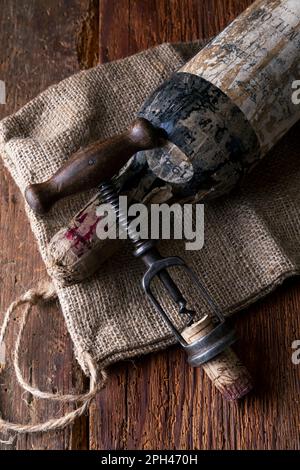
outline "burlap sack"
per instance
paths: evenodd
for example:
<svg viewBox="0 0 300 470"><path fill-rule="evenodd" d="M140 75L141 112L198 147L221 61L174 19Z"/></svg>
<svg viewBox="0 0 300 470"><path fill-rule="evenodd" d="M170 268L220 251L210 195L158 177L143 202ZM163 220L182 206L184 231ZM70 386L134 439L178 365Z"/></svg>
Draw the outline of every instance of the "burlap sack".
<svg viewBox="0 0 300 470"><path fill-rule="evenodd" d="M184 252L183 242L163 242L160 250L165 254L183 256L203 282L212 296L226 314L239 310L272 290L287 277L298 272L300 261L300 197L299 182L300 172L297 128L289 134L254 172L245 186L223 199L205 205L205 245L201 251ZM14 115L3 120L0 125L0 151L6 165L22 192L29 183L41 181L51 176L74 151L96 139L108 137L125 129L148 94L195 53L199 45L164 45L117 62L104 65L75 75L48 89ZM67 327L74 343L75 353L85 371L84 351L88 353L103 366L116 361L163 348L174 341L167 328L150 305L143 294L140 283L144 268L140 262L132 257L130 245L124 241L123 248L90 279L72 287L63 287L55 280L55 285ZM47 243L60 227L64 226L90 197L90 192L59 202L47 217L38 217L25 207L42 256L47 266Z"/></svg>

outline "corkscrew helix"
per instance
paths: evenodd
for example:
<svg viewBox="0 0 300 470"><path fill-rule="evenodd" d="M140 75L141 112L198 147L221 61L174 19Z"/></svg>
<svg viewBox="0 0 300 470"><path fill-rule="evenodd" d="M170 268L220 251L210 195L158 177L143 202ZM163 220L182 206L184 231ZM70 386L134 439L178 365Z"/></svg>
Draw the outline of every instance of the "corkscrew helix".
<svg viewBox="0 0 300 470"><path fill-rule="evenodd" d="M199 279L180 257L162 257L157 249L153 240L142 240L130 231L129 224L119 207L119 195L111 180L115 173L138 151L163 146L165 142L165 134L145 119L138 118L127 131L104 142L98 142L78 152L54 175L46 182L31 185L26 188L25 195L27 202L36 213L42 214L49 210L54 203L65 196L98 186L101 200L105 203L109 203L115 211L119 223L128 234L134 246L134 255L143 261L147 269L142 280L143 290L156 310L168 326L174 336L186 352L189 364L195 367L202 365L216 386L229 399L237 399L249 392L252 387L251 379L248 372L229 347L236 341L235 331L225 318ZM199 320L195 312L188 307L188 302L168 271L171 267L183 268L209 307L209 314ZM159 280L177 307L178 315L186 318L185 326L182 331L178 329L153 292L152 283L155 278Z"/></svg>

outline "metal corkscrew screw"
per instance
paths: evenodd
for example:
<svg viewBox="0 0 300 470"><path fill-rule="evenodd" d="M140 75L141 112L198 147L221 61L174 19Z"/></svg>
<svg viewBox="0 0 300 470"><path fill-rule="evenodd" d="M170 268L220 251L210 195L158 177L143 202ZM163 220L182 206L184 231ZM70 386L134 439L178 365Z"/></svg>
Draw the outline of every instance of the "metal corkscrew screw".
<svg viewBox="0 0 300 470"><path fill-rule="evenodd" d="M112 182L103 182L99 188L102 201L112 206L116 214L119 224L127 233L134 246L134 255L143 261L147 269L142 279L142 286L145 293L154 307L169 327L175 337L187 354L189 364L194 367L203 365L219 357L220 362L225 361L219 356L229 351L229 347L236 341L235 330L225 319L222 313L201 282L194 272L190 269L182 258L176 256L164 257L159 253L154 240L142 240L130 231L128 218L122 212L119 206L119 195ZM188 302L168 271L171 267L178 267L185 270L190 279L206 302L210 309L210 314L198 321L194 310L188 309ZM228 369L238 367L232 377L236 384L227 379L226 385L228 389L227 398L236 399L248 392L251 387L250 378L246 370L238 360L232 361L234 353L230 351L230 359L226 355L226 360L223 366ZM186 325L182 332L177 328L152 291L150 283L157 277L163 285L171 298L177 306L178 315L186 316ZM223 372L219 366L219 379ZM224 382L220 388L224 394ZM217 367L215 373L218 374Z"/></svg>

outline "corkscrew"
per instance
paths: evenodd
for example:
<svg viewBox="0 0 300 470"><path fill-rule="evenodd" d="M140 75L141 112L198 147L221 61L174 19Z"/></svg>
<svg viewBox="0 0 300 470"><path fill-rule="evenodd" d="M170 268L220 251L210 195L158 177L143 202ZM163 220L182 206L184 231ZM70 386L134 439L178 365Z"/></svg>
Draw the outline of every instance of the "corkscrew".
<svg viewBox="0 0 300 470"><path fill-rule="evenodd" d="M116 213L119 223L128 234L134 246L134 255L142 260L147 268L142 280L142 287L154 308L163 319L178 342L187 353L188 363L194 367L202 366L218 389L229 399L238 399L252 388L251 379L247 370L240 362L230 347L236 340L235 332L196 275L180 257L162 257L153 240L143 240L130 233L129 226L119 207L119 194L110 178L138 151L163 147L166 143L166 133L143 118L138 118L128 130L120 135L104 142L98 142L74 155L51 179L43 183L30 185L26 190L25 195L28 203L35 212L44 213L61 198L85 189L93 188L102 179L108 181L99 184L100 200L111 205ZM200 319L194 310L189 307L189 303L172 277L169 270L174 267L184 270L209 307L209 313ZM178 316L184 320L184 328L180 331L154 294L152 284L155 279L159 280L176 306ZM182 163L186 166L188 162L184 156ZM176 158L178 164L178 152Z"/></svg>
<svg viewBox="0 0 300 470"><path fill-rule="evenodd" d="M147 269L142 281L142 286L145 293L156 310L162 317L167 324L178 341L188 354L188 362L193 366L199 366L213 358L226 349L235 342L236 338L234 329L228 325L222 313L208 293L204 286L195 274L180 257L162 257L157 248L154 240L142 240L130 231L129 224L126 214L123 214L119 206L119 196L115 189L113 184L111 183L102 183L99 188L101 197L104 202L110 204L113 208L123 229L127 232L134 246L134 256L139 257L144 263ZM188 303L177 285L167 270L173 267L179 267L187 272L191 282L195 284L202 296L206 301L210 308L213 327L211 331L195 341L189 343L175 326L151 290L151 285L153 280L158 277L168 293L177 306L178 314L187 318L187 327L193 326L196 312L187 307Z"/></svg>

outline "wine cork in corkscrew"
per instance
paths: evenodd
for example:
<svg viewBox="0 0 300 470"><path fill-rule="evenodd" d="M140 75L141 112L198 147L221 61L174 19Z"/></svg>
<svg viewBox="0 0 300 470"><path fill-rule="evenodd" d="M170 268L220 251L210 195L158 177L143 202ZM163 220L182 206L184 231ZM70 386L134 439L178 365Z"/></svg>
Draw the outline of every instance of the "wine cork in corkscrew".
<svg viewBox="0 0 300 470"><path fill-rule="evenodd" d="M231 348L228 348L207 362L203 364L203 369L217 389L221 392L224 397L229 400L237 400L250 392L253 387L251 377L245 366L241 362ZM210 317L206 316L183 331L182 335L186 341L190 344L206 335L212 331L214 327L211 321Z"/></svg>

